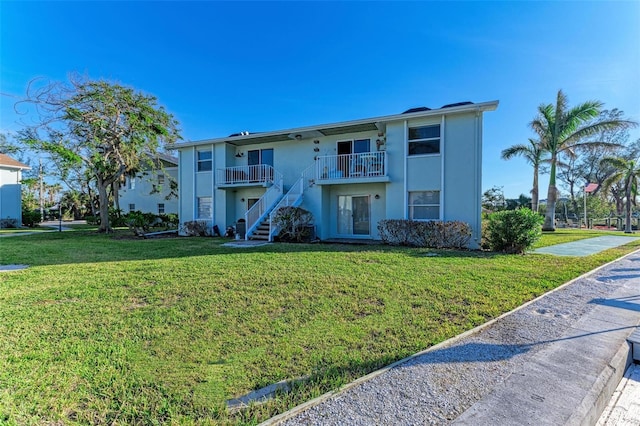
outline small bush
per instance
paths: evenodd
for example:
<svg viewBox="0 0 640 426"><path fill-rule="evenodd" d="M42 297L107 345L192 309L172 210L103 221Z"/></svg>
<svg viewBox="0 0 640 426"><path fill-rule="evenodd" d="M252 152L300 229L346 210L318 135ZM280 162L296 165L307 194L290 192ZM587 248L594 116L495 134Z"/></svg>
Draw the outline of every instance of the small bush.
<svg viewBox="0 0 640 426"><path fill-rule="evenodd" d="M449 248L460 249L468 247L469 242L472 234L471 227L466 223L458 221L417 221L398 219L389 219L378 222L378 228L379 234L383 242L388 244L435 248Z"/></svg>
<svg viewBox="0 0 640 426"><path fill-rule="evenodd" d="M541 237L542 233L541 227L544 220L543 217L527 208L523 208L518 210L496 212L489 215L487 225L485 229L487 234L483 236L491 251L498 251L508 253L522 253L531 248L534 243Z"/></svg>
<svg viewBox="0 0 640 426"><path fill-rule="evenodd" d="M211 232L208 226L206 221L188 221L183 223L179 230L180 235L193 236L210 236Z"/></svg>
<svg viewBox="0 0 640 426"><path fill-rule="evenodd" d="M6 218L8 219L0 219L0 229L11 229L18 228L18 221L15 219Z"/></svg>
<svg viewBox="0 0 640 426"><path fill-rule="evenodd" d="M160 214L156 216L161 220L160 226L164 226L167 230L170 229L177 229L179 224L179 219L177 214L173 213L169 214Z"/></svg>
<svg viewBox="0 0 640 426"><path fill-rule="evenodd" d="M279 241L294 242L303 242L310 241L312 236L312 225L313 217L312 213L299 207L280 207L274 217L274 225L280 230L277 237Z"/></svg>
<svg viewBox="0 0 640 426"><path fill-rule="evenodd" d="M89 225L99 225L100 222L99 217L100 216L87 215L89 216L85 216L86 223Z"/></svg>
<svg viewBox="0 0 640 426"><path fill-rule="evenodd" d="M41 221L41 216L39 210L22 210L22 225L32 228L38 225Z"/></svg>

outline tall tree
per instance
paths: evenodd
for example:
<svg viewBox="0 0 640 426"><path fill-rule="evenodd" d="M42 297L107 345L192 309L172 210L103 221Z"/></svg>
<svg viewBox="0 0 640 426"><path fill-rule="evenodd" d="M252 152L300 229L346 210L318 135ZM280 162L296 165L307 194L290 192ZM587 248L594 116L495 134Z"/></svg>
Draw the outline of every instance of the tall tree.
<svg viewBox="0 0 640 426"><path fill-rule="evenodd" d="M531 193L531 211L538 212L539 192L539 183L538 183L541 164L545 161L545 151L539 140L529 138L528 144L517 144L503 150L501 154L501 159L508 160L517 156L524 157L533 167L533 183Z"/></svg>
<svg viewBox="0 0 640 426"><path fill-rule="evenodd" d="M112 184L118 181L128 169L136 168L142 157L158 153L164 144L174 142L180 138L175 118L158 105L155 97L138 92L131 88L103 80L91 80L71 78L70 85L54 83L35 90L28 90L26 102L35 105L40 115L40 123L36 126L29 126L20 133L21 139L33 148L49 153L62 169L83 168L90 173L98 192L100 223L99 231L107 232L111 230L109 222L109 191Z"/></svg>
<svg viewBox="0 0 640 426"><path fill-rule="evenodd" d="M547 207L543 230L548 231L555 231L555 209L558 191L556 185L556 171L560 154L565 154L571 156L575 155L575 150L581 147L594 146L611 146L611 143L587 139L603 131L633 126L637 123L616 118L610 119L598 119L603 104L599 101L587 101L572 108L568 107L568 100L565 94L559 89L555 104L543 104L538 107L538 114L530 124L532 128L540 138L543 148L550 153L550 176L547 200Z"/></svg>
<svg viewBox="0 0 640 426"><path fill-rule="evenodd" d="M631 222L631 205L635 203L635 199L638 193L638 183L640 180L640 162L637 160L630 160L623 158L619 158L607 157L602 160L603 164L611 165L615 170L605 181L604 185L605 189L617 183L621 183L624 189L626 202L625 203L625 233L632 233Z"/></svg>

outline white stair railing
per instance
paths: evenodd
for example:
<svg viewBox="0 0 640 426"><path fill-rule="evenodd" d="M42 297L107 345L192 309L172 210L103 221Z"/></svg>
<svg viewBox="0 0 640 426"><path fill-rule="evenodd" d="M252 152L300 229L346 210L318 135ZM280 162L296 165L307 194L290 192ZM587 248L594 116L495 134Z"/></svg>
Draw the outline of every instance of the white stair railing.
<svg viewBox="0 0 640 426"><path fill-rule="evenodd" d="M305 189L313 185L315 181L315 163L314 163L303 171L300 178L294 183L290 189L272 209L269 216L269 241L272 241L274 235L278 232L279 228L275 224L274 219L279 209L283 207L298 207L301 203Z"/></svg>
<svg viewBox="0 0 640 426"><path fill-rule="evenodd" d="M272 185L263 195L245 214L246 228L245 239L248 240L250 236L260 224L263 219L268 215L272 208L280 199L283 193L283 179L280 173L276 180L273 181Z"/></svg>

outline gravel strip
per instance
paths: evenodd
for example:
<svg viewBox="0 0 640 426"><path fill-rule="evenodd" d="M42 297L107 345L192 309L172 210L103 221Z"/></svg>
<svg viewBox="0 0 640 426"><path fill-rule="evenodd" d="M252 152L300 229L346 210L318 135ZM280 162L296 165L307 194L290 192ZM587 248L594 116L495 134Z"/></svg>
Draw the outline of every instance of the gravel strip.
<svg viewBox="0 0 640 426"><path fill-rule="evenodd" d="M594 309L593 299L604 298L616 290L624 280L616 280L615 274L628 274L639 269L640 254L636 252L573 282L496 321L478 332L409 360L369 380L348 389L278 424L289 425L445 425L450 423L518 369L533 355L547 346L549 341L560 337L585 314Z"/></svg>

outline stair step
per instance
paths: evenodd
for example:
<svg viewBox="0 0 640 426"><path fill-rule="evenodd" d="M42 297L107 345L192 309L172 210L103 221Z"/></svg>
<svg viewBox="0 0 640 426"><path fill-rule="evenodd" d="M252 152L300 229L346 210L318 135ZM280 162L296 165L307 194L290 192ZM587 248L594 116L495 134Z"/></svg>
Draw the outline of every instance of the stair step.
<svg viewBox="0 0 640 426"><path fill-rule="evenodd" d="M261 240L268 241L269 239L268 235L254 234L249 237L250 240Z"/></svg>

